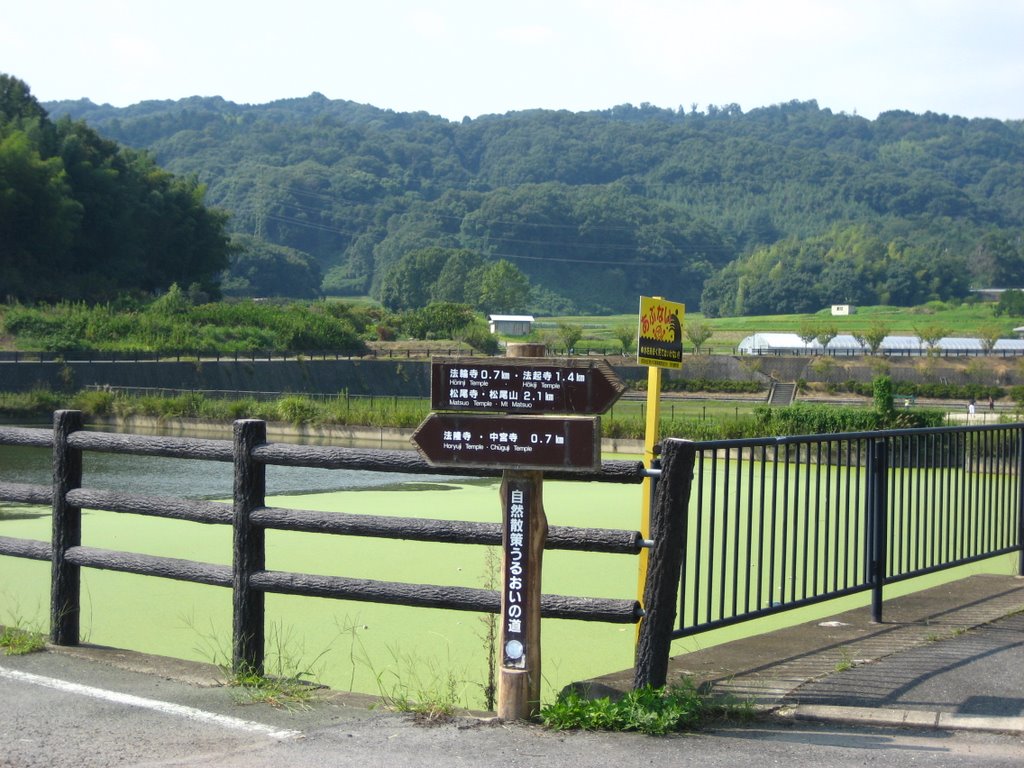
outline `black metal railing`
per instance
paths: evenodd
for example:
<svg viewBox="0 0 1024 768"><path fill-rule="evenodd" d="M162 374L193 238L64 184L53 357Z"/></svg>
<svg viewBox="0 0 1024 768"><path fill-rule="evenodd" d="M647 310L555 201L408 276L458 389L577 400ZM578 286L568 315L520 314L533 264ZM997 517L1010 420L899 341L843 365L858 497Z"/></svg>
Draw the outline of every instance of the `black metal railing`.
<svg viewBox="0 0 1024 768"><path fill-rule="evenodd" d="M1022 424L694 443L694 476L683 533L678 622L672 637L681 637L744 620L867 590L874 591L873 614L880 621L883 585L1022 550L1021 509Z"/></svg>
<svg viewBox="0 0 1024 768"><path fill-rule="evenodd" d="M638 643L634 684L664 685L671 640L844 596L871 591L872 619L881 622L885 585L998 556L1019 553L1018 571L1024 576L1024 423L845 434L696 442L669 439L662 444L662 470L652 507L652 563L644 596L645 624L654 624Z"/></svg>

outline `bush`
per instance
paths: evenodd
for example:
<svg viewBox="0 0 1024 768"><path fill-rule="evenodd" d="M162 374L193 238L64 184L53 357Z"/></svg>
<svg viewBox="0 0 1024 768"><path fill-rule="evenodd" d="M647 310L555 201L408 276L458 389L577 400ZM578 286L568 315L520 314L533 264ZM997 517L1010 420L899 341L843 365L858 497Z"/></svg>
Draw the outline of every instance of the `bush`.
<svg viewBox="0 0 1024 768"><path fill-rule="evenodd" d="M678 731L693 730L714 719L733 717L748 719L753 710L747 705L728 700L714 700L698 692L691 681L687 680L680 684L658 689L647 686L630 691L615 701L608 697L592 700L583 698L574 690L561 693L554 703L541 709L540 715L544 726L557 730L577 729L586 730L635 731L652 735L661 735Z"/></svg>
<svg viewBox="0 0 1024 768"><path fill-rule="evenodd" d="M279 420L287 422L297 426L315 423L322 421L320 408L309 398L298 396L287 396L280 399L277 404L277 411Z"/></svg>
<svg viewBox="0 0 1024 768"><path fill-rule="evenodd" d="M874 406L877 411L881 413L890 413L893 409L893 385L890 376L879 376L874 379L872 389Z"/></svg>

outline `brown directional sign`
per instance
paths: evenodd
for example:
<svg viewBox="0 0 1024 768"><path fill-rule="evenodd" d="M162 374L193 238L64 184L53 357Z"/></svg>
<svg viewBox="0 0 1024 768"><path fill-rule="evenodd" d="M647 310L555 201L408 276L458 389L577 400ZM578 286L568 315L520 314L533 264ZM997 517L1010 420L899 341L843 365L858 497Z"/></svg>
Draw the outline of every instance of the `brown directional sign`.
<svg viewBox="0 0 1024 768"><path fill-rule="evenodd" d="M625 387L607 362L567 358L510 358L498 360L479 358L435 358L432 365L431 402L434 410L466 410L481 413L506 413L525 414L544 413L597 414L605 412L625 392Z"/></svg>
<svg viewBox="0 0 1024 768"><path fill-rule="evenodd" d="M426 460L434 466L457 466L490 467L504 470L516 468L539 470L591 470L600 467L599 417L509 416L472 415L457 413L432 413L419 426L411 439Z"/></svg>

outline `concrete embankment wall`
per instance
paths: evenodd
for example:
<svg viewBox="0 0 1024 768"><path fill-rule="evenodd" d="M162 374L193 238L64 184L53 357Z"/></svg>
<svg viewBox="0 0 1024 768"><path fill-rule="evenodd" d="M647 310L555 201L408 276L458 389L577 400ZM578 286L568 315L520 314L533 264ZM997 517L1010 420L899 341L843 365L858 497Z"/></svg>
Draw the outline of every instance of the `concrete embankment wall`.
<svg viewBox="0 0 1024 768"><path fill-rule="evenodd" d="M149 362L0 362L0 391L24 392L37 388L71 391L95 385L193 390L216 390L245 392L332 393L347 392L352 395L430 397L430 362L426 360L292 360ZM684 357L682 370L665 370L665 379L696 379L750 381L798 381L842 384L850 380L868 382L881 373L889 373L894 381L919 383L941 381L954 384L979 383L1007 386L1024 382L1023 358L837 358L817 356L747 356L701 355ZM627 361L611 364L619 377L627 383L647 382L648 369Z"/></svg>
<svg viewBox="0 0 1024 768"><path fill-rule="evenodd" d="M378 395L428 397L430 392L430 365L428 361L294 360L250 361L133 362L0 363L0 391L27 391L37 388L57 390L79 390L94 385L192 390L214 390L248 392L339 393L346 391L353 395Z"/></svg>
<svg viewBox="0 0 1024 768"><path fill-rule="evenodd" d="M155 362L36 362L0 363L0 390L23 392L38 388L67 391L83 389L91 385L172 389L306 393L339 393L347 391L351 395L430 397L430 362L426 360L291 360ZM667 378L754 379L760 376L739 363L736 358L724 356L698 356L685 360L683 370L666 372ZM647 368L635 365L612 365L624 381L647 381Z"/></svg>

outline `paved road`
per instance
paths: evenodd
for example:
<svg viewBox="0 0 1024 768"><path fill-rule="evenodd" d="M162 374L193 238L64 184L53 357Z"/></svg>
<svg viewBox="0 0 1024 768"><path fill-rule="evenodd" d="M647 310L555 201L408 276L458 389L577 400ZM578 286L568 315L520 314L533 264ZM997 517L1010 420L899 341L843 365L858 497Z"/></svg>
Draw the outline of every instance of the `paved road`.
<svg viewBox="0 0 1024 768"><path fill-rule="evenodd" d="M252 768L359 765L363 768L421 766L585 767L662 764L680 766L784 765L792 768L883 764L892 768L907 766L1019 766L1024 758L1024 743L1020 735L839 726L770 719L747 725L717 728L701 734L658 738L629 734L555 733L535 726L464 719L438 726L421 725L407 716L368 709L365 703L323 702L306 711L290 712L261 705L242 706L233 702L229 691L174 681L150 674L135 673L57 652L21 657L0 657L0 697L5 703L0 725L0 765L4 768L113 768L121 766L208 766Z"/></svg>
<svg viewBox="0 0 1024 768"><path fill-rule="evenodd" d="M723 725L700 734L656 738L630 734L554 733L535 726L465 718L439 726L424 726L406 716L370 708L371 699L332 694L306 711L289 712L262 705L238 705L228 689L210 686L216 668L110 649L63 649L21 657L0 657L0 768L54 767L207 766L250 768L325 766L493 766L568 767L655 765L689 766L784 765L790 768L833 766L1022 766L1024 754L1024 578L982 575L890 600L885 624L872 624L867 608L674 657L671 668L722 691L760 703L773 713L747 725ZM854 668L837 673L837 661L849 658ZM612 685L620 675L610 675L603 682Z"/></svg>

